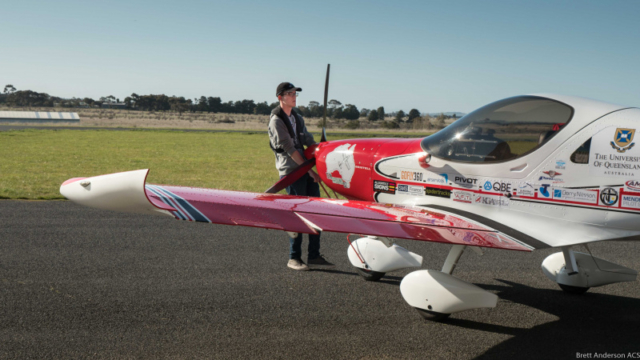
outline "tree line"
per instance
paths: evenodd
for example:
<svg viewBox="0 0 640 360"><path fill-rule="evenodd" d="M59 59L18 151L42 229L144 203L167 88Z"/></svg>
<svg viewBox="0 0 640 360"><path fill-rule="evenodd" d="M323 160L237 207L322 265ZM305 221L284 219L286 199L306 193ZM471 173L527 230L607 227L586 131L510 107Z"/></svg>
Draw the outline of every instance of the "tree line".
<svg viewBox="0 0 640 360"><path fill-rule="evenodd" d="M66 107L70 108L87 107L101 107L116 104L130 110L155 111L195 112L226 113L268 115L279 103L256 102L249 100L223 102L220 97L211 97L201 96L200 98L188 99L184 97L161 95L140 95L133 93L122 101L112 95L106 96L96 100L89 98L79 98L65 99L29 90L18 90L12 85L8 83L0 97L0 105L12 107ZM327 103L327 117L333 119L341 119L352 121L364 118L370 121L382 121L384 127L397 128L400 123L412 124L416 119L422 122L421 114L418 109L411 109L407 115L403 110L387 114L383 106L373 109L359 108L351 103L343 105L340 101L333 99ZM310 101L307 106L298 106L297 110L303 117L322 117L324 112L324 105L316 101ZM434 122L435 127L443 126L445 117L442 113ZM429 120L428 116L424 116L426 120Z"/></svg>

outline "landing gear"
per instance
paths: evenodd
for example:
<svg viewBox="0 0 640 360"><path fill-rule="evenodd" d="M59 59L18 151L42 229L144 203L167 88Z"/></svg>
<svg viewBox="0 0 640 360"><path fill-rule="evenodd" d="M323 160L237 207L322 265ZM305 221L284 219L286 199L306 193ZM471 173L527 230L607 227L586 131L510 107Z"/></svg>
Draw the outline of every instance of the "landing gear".
<svg viewBox="0 0 640 360"><path fill-rule="evenodd" d="M583 294L588 291L591 287L580 287L567 285L559 284L558 282L559 287L565 292L570 294L579 295Z"/></svg>
<svg viewBox="0 0 640 360"><path fill-rule="evenodd" d="M558 284L563 291L572 294L582 294L589 290L590 287L596 287L619 282L632 281L636 279L637 273L635 270L598 258L586 253L574 252L567 247L563 247L561 252L555 253L547 257L543 262L541 267L544 274L550 279Z"/></svg>
<svg viewBox="0 0 640 360"><path fill-rule="evenodd" d="M432 321L443 321L453 313L478 308L491 308L496 306L498 297L494 294L484 290L479 287L456 278L451 275L466 246L462 245L453 245L444 263L442 271L432 270L417 270L404 277L400 285L401 294L407 303L416 309L424 319Z"/></svg>
<svg viewBox="0 0 640 360"><path fill-rule="evenodd" d="M405 249L395 244L386 238L364 237L351 242L348 251L348 256L351 263L356 269L357 273L364 278L365 281L378 281L388 272L411 267L420 267L422 263L422 257Z"/></svg>
<svg viewBox="0 0 640 360"><path fill-rule="evenodd" d="M417 310L420 315L426 320L439 322L448 319L451 314L445 314L427 310L422 309L418 308L413 309Z"/></svg>
<svg viewBox="0 0 640 360"><path fill-rule="evenodd" d="M382 272L378 272L370 270L360 268L356 268L357 273L366 281L370 281L375 282L379 281L386 273Z"/></svg>

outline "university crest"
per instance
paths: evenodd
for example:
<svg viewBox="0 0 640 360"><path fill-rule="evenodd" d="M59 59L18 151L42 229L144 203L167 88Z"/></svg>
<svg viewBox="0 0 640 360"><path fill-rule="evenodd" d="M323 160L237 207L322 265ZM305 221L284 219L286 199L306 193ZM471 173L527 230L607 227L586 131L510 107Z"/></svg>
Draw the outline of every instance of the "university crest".
<svg viewBox="0 0 640 360"><path fill-rule="evenodd" d="M636 144L632 142L635 133L635 129L631 129L617 128L614 136L614 140L610 143L613 149L620 153L623 153L630 149Z"/></svg>

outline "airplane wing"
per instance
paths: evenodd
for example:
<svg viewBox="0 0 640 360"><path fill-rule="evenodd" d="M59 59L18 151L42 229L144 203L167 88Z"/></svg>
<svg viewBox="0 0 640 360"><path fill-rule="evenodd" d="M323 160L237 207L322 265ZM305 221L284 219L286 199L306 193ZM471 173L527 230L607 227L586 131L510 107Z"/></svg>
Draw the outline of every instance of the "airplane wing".
<svg viewBox="0 0 640 360"><path fill-rule="evenodd" d="M423 207L386 204L364 201L343 200L198 188L161 185L146 184L147 169L127 172L98 176L90 178L76 178L68 180L61 186L61 194L74 202L91 207L128 212L166 214L183 220L274 229L292 232L315 234L323 231L408 239L531 252L532 247L505 234L472 220L442 211Z"/></svg>

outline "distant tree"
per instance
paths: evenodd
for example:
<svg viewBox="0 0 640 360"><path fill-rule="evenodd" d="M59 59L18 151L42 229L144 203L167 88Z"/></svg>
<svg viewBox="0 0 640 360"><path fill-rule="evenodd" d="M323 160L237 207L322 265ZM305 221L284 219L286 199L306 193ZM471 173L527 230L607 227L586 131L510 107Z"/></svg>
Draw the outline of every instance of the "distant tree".
<svg viewBox="0 0 640 360"><path fill-rule="evenodd" d="M254 109L254 113L258 115L270 115L271 109L266 101L265 101L261 103L257 103Z"/></svg>
<svg viewBox="0 0 640 360"><path fill-rule="evenodd" d="M379 120L378 119L378 112L375 110L371 110L368 115L368 120L373 121Z"/></svg>
<svg viewBox="0 0 640 360"><path fill-rule="evenodd" d="M83 99L83 102L89 106L89 107L93 107L91 106L93 105L95 101L92 99L87 97ZM126 98L125 101L126 103Z"/></svg>
<svg viewBox="0 0 640 360"><path fill-rule="evenodd" d="M360 117L367 117L370 111L369 109L363 108L360 111Z"/></svg>
<svg viewBox="0 0 640 360"><path fill-rule="evenodd" d="M333 109L341 106L343 104L337 100L333 99L328 101L328 107Z"/></svg>
<svg viewBox="0 0 640 360"><path fill-rule="evenodd" d="M207 99L205 96L201 96L197 101L196 103L196 107L197 111L201 111L204 112L209 111L209 107Z"/></svg>
<svg viewBox="0 0 640 360"><path fill-rule="evenodd" d="M408 119L406 121L407 123L411 123L413 120L414 119L420 117L420 113L417 109L413 108L415 109L411 109L408 115Z"/></svg>
<svg viewBox="0 0 640 360"><path fill-rule="evenodd" d="M13 85L9 84L8 83L5 87L3 92L6 94L10 94L16 92L17 90Z"/></svg>
<svg viewBox="0 0 640 360"><path fill-rule="evenodd" d="M350 104L346 104L343 113L343 117L348 120L356 120L360 117L360 113L355 105Z"/></svg>
<svg viewBox="0 0 640 360"><path fill-rule="evenodd" d="M333 110L333 117L336 119L340 119L344 118L344 112L342 107L338 107Z"/></svg>
<svg viewBox="0 0 640 360"><path fill-rule="evenodd" d="M221 112L222 108L221 98L219 97L208 97L207 99L208 111L216 113Z"/></svg>
<svg viewBox="0 0 640 360"><path fill-rule="evenodd" d="M385 111L383 106L382 106L377 109L378 117L379 120L384 120L385 118Z"/></svg>
<svg viewBox="0 0 640 360"><path fill-rule="evenodd" d="M397 123L399 123L404 120L402 119L406 116L405 115L404 111L401 110L397 112L395 118L394 118Z"/></svg>

